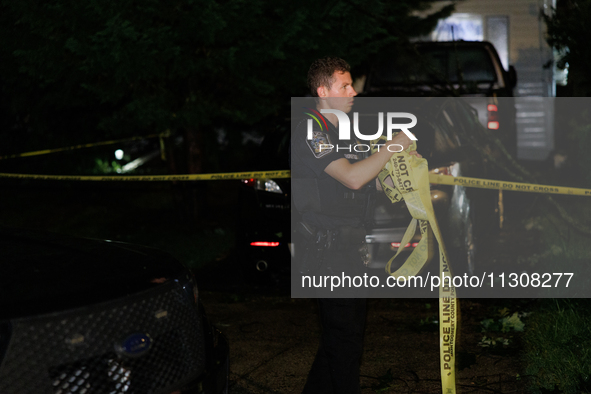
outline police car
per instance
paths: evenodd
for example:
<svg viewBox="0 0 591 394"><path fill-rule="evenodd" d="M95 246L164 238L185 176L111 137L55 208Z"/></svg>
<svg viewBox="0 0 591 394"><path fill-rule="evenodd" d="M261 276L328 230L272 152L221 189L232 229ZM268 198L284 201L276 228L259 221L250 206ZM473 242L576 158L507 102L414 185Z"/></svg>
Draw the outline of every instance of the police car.
<svg viewBox="0 0 591 394"><path fill-rule="evenodd" d="M0 228L0 252L2 260L0 267L0 393L15 394L35 394L144 393L163 394L196 393L219 394L228 392L228 345L223 335L207 321L192 273L168 254L151 248L116 242L74 238L54 234Z"/></svg>

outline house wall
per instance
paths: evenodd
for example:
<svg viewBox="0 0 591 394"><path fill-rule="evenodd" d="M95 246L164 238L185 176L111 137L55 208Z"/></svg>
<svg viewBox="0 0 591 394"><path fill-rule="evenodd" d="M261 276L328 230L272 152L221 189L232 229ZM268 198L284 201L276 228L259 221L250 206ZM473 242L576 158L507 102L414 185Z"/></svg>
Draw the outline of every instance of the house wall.
<svg viewBox="0 0 591 394"><path fill-rule="evenodd" d="M491 37L491 32L487 24L491 17L506 16L508 21L508 38L505 42L508 47L504 61L504 66L513 65L517 72L518 82L514 92L515 96L520 98L517 102L517 118L518 158L532 160L545 160L554 149L554 109L552 99L541 99L555 96L555 83L552 62L554 53L545 40L545 25L539 12L549 12L551 7L555 6L555 0L465 0L456 3L456 10L452 16L457 18L464 15L482 20L482 33L483 40L491 41L494 45L499 45L499 54L503 58L501 37ZM440 2L437 6L443 6L452 2ZM431 39L437 39L434 34Z"/></svg>

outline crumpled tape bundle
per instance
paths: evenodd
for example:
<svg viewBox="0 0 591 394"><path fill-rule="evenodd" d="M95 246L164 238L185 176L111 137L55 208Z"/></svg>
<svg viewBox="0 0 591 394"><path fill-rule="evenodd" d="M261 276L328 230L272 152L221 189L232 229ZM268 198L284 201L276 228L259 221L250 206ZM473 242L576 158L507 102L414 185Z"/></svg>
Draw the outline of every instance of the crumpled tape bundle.
<svg viewBox="0 0 591 394"><path fill-rule="evenodd" d="M459 305L454 287L451 281L451 273L446 251L431 201L428 166L427 160L407 153L417 148L414 141L412 146L406 151L393 154L378 176L381 185L384 192L393 203L404 201L410 213L413 218L404 235L397 253L387 263L386 272L396 278L403 277L407 279L412 276L418 276L427 262L431 231L439 245L440 268L439 307L440 342L440 363L442 390L443 394L455 394L455 367L456 335L458 331L459 315ZM413 237L416 232L417 224L422 236L420 242L403 264L396 271L392 272L392 263ZM372 142L372 154L376 151L378 147L386 142L385 136ZM386 182L387 177L391 179L393 187Z"/></svg>

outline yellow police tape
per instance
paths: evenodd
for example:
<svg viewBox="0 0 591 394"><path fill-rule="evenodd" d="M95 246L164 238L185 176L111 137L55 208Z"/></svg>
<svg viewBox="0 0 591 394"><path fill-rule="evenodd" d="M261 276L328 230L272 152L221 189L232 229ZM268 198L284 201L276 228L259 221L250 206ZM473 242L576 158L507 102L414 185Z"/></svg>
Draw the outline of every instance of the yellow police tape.
<svg viewBox="0 0 591 394"><path fill-rule="evenodd" d="M159 137L161 138L161 146L162 144L162 138L170 136L170 132L168 129L166 132L162 133L146 135L147 136L139 136L116 140L105 141L85 144L78 145L66 147L34 151L2 156L0 156L0 160L22 157L27 157L67 151L91 147L96 146L100 146L126 142L144 139Z"/></svg>
<svg viewBox="0 0 591 394"><path fill-rule="evenodd" d="M149 176L88 176L66 175L48 175L26 174L0 173L0 178L26 179L43 180L78 181L115 181L124 182L147 181L193 181L220 180L274 178L290 178L290 170L281 170L279 171L258 171L230 173L193 174Z"/></svg>
<svg viewBox="0 0 591 394"><path fill-rule="evenodd" d="M557 186L512 182L476 178L464 177L455 177L447 175L431 174L429 176L429 182L434 184L457 185L468 187L503 190L539 193L591 196L591 189L574 188L570 187Z"/></svg>
<svg viewBox="0 0 591 394"><path fill-rule="evenodd" d="M121 175L107 176L97 175L93 176L73 175L52 175L32 174L0 173L0 178L7 178L41 180L93 181L189 181L222 180L259 178L290 178L290 170L279 170L277 171L267 171L224 173L167 175L149 176L137 176ZM572 195L591 196L591 189L575 188L569 187L522 183L464 177L458 177L429 173L428 179L431 184L456 185L468 187L538 193Z"/></svg>
<svg viewBox="0 0 591 394"><path fill-rule="evenodd" d="M391 258L386 267L386 272L395 278L402 277L408 278L419 274L428 259L431 229L439 245L441 286L439 288L440 364L440 371L443 394L456 394L455 377L455 363L456 335L458 331L459 317L459 305L456 295L455 288L451 282L451 270L445 247L432 204L430 192L428 163L426 159L417 157L406 152L394 153L379 174L378 178L385 193L393 203L404 200L413 218L401 241L401 246L395 256ZM391 272L391 266L393 261L410 241L415 233L418 222L422 237L417 246L398 270ZM372 141L374 148L380 141ZM444 285L446 277L449 277L447 286ZM411 150L417 150L414 142ZM389 177L393 187L387 183Z"/></svg>

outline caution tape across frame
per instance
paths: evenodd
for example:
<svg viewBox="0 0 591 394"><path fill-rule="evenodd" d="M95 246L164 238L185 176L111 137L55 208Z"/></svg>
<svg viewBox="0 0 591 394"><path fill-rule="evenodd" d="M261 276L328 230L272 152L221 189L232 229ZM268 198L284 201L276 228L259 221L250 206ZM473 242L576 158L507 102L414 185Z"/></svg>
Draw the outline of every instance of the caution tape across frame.
<svg viewBox="0 0 591 394"><path fill-rule="evenodd" d="M12 159L16 158L36 156L69 151L98 146L102 146L139 140L154 138L158 137L163 138L170 136L170 129L162 133L153 134L141 136L137 136L121 139L97 142L65 147L33 151L7 155L0 155L0 160Z"/></svg>
<svg viewBox="0 0 591 394"><path fill-rule="evenodd" d="M264 178L290 178L290 170L281 170L279 171L253 171L247 172L225 173L195 174L167 175L141 176L124 175L118 176L89 176L67 175L50 175L28 174L0 173L0 178L43 180L76 181L102 181L131 182L146 181L150 182L161 181L193 181L251 179Z"/></svg>
<svg viewBox="0 0 591 394"><path fill-rule="evenodd" d="M107 176L97 175L92 176L74 175L52 175L32 174L0 173L0 178L43 180L86 181L113 181L122 182L129 181L133 182L142 181L195 181L269 178L290 178L290 170L279 170L275 171L258 171L223 173L197 174L163 175L144 176L122 175ZM451 185L478 188L536 193L587 196L591 196L591 189L577 188L560 186L524 183L465 177L458 177L429 173L429 182L433 184Z"/></svg>
<svg viewBox="0 0 591 394"><path fill-rule="evenodd" d="M430 183L448 185L457 185L467 187L524 192L551 194L576 195L585 196L591 196L591 189L578 188L558 186L513 182L464 177L456 177L448 175L432 174L428 174Z"/></svg>

